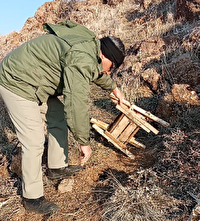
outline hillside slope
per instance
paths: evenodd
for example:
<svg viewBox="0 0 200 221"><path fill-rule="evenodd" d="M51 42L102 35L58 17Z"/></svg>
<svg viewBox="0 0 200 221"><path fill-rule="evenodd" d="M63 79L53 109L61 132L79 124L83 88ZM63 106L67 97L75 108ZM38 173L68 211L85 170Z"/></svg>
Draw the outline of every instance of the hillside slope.
<svg viewBox="0 0 200 221"><path fill-rule="evenodd" d="M196 195L200 194L200 138L199 134L200 128L200 46L200 2L196 0L141 0L89 0L78 2L74 0L67 2L63 0L56 0L40 6L34 16L28 19L20 32L13 32L5 36L0 36L0 60L10 51L28 40L43 34L42 24L46 22L56 23L63 19L69 19L84 25L96 33L97 37L112 35L119 37L124 41L126 48L126 58L122 67L114 73L113 77L125 95L126 99L149 111L171 124L168 129L153 125L161 132L157 136L140 131L137 135L137 139L146 145L146 149L142 150L129 146L130 150L136 155L136 160L131 160L120 152L93 130L91 130L91 144L93 151L93 156L82 171L73 178L73 190L65 193L58 192L58 183L51 182L45 177L46 159L44 155L43 168L44 172L45 196L59 205L61 210L51 216L45 216L26 213L21 204L20 157L20 145L7 114L3 103L0 98L0 111L1 115L0 124L0 188L1 192L0 199L1 210L0 220L75 220L80 221L121 220L126 221L135 220L150 221L163 220L186 221L189 217L197 203L190 193ZM91 84L90 105L90 116L108 123L112 122L118 112L109 99L109 93ZM70 133L69 144L69 155L70 163L79 163L78 146ZM199 220L199 214L193 216L194 220Z"/></svg>

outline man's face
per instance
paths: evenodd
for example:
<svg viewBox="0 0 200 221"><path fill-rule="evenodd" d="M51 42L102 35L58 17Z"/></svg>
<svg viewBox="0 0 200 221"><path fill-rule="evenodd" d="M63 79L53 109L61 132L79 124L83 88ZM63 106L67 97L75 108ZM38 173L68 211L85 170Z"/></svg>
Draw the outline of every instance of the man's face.
<svg viewBox="0 0 200 221"><path fill-rule="evenodd" d="M111 61L107 58L104 56L102 58L102 63L103 69L102 73L109 75L111 74L113 66L114 66L112 61Z"/></svg>

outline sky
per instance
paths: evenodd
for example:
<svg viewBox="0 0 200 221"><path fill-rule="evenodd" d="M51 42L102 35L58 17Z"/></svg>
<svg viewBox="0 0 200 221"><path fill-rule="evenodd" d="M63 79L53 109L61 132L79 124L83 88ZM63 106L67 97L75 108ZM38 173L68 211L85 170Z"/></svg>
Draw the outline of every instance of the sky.
<svg viewBox="0 0 200 221"><path fill-rule="evenodd" d="M13 31L20 31L22 28L24 24L29 17L33 17L38 8L46 2L50 1L52 0L46 0L48 1L42 0L2 0L0 6L0 35L3 35L11 33Z"/></svg>

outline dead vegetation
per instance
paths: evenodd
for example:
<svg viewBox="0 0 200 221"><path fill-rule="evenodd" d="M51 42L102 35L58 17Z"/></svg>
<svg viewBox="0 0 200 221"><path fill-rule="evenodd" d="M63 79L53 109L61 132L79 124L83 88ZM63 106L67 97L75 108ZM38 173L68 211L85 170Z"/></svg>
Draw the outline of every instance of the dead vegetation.
<svg viewBox="0 0 200 221"><path fill-rule="evenodd" d="M91 130L91 144L93 151L93 155L83 170L74 177L73 191L61 194L58 190L58 183L51 182L45 177L46 163L44 156L43 163L45 196L59 205L61 210L50 216L46 216L26 213L21 204L21 184L19 168L20 168L20 158L17 154L20 149L20 144L17 139L12 124L9 119L2 101L0 99L0 193L0 220L53 220L60 221L64 220L73 221L112 221L161 221L187 221L197 202L189 193L200 197L200 111L199 103L200 67L199 59L200 55L199 45L200 31L197 11L200 7L197 1L183 1L188 2L182 9L181 1L162 0L140 1L127 0L113 1L88 0L79 2L74 0L69 2L61 0L46 3L40 7L33 18L29 18L20 32L0 37L1 48L0 55L0 60L10 51L24 42L43 33L42 29L42 22L56 22L62 19L70 19L86 26L93 31L100 37L107 35L115 35L125 42L127 55L123 66L113 74L113 78L124 93L127 100L135 103L142 108L149 111L170 123L170 128L158 128L160 132L157 136L141 131L137 133L137 139L146 145L147 149L143 150L133 147L129 147L136 156L136 160L131 160L120 152L93 130ZM110 100L107 92L92 84L90 98L90 116L108 123L116 117L118 112ZM79 163L78 145L70 133L69 142L69 155L70 163ZM197 7L185 7L192 4Z"/></svg>

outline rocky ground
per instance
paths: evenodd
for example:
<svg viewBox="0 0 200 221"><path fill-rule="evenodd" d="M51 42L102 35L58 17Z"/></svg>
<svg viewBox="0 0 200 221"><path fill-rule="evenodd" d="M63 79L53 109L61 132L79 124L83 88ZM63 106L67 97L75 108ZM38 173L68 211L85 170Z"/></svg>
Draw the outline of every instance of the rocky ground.
<svg viewBox="0 0 200 221"><path fill-rule="evenodd" d="M0 60L4 57L7 53L26 41L39 35L45 34L42 30L42 23L47 22L55 23L63 19L70 19L86 26L93 31L100 37L107 35L116 35L124 41L126 48L126 58L122 67L112 76L125 95L126 99L170 123L169 128L164 128L156 124L154 126L160 131L158 135L149 134L141 130L137 133L137 139L146 145L146 149L142 150L129 145L130 150L136 156L136 160L131 160L91 128L91 144L93 151L93 155L82 171L64 182L63 186L69 188L62 190L59 185L60 181L52 183L45 176L46 166L45 153L43 163L45 196L59 205L61 210L50 216L38 215L26 212L21 204L20 155L20 144L17 139L11 123L7 115L3 102L0 100L0 111L1 115L0 124L0 193L0 220L75 220L79 221L120 220L127 221L172 220L176 221L199 220L199 209L198 200L200 192L200 166L199 162L200 158L200 99L200 51L199 47L200 37L200 25L199 20L200 2L196 0L178 0L174 1L168 0L135 1L129 0L109 0L105 1L89 0L80 2L56 0L52 2L47 2L37 10L34 17L28 18L20 32L13 32L5 36L0 36ZM90 116L110 124L118 112L110 100L108 92L102 90L94 85L91 85L90 104ZM79 156L78 145L70 133L69 142L69 155L70 163L79 164Z"/></svg>

